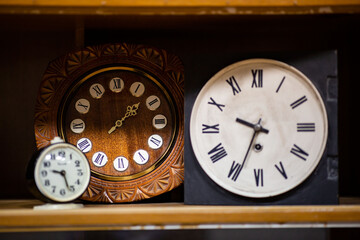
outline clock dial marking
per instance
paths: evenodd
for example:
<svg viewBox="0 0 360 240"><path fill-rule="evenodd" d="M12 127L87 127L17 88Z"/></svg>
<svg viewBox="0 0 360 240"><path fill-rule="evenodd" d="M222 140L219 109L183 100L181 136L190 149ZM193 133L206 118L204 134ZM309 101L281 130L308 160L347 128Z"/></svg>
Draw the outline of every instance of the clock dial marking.
<svg viewBox="0 0 360 240"><path fill-rule="evenodd" d="M234 76L232 76L228 79L226 79L226 81L230 86L233 92L233 94L234 96L239 93L241 92L241 90Z"/></svg>
<svg viewBox="0 0 360 240"><path fill-rule="evenodd" d="M128 167L129 166L129 162L128 159L122 156L115 158L114 162L113 160L113 165L116 170L120 172L121 172L125 171Z"/></svg>
<svg viewBox="0 0 360 240"><path fill-rule="evenodd" d="M229 172L227 177L230 178L231 176L231 180L236 181L240 173L242 168L240 163L238 163L234 161L233 161Z"/></svg>
<svg viewBox="0 0 360 240"><path fill-rule="evenodd" d="M164 129L162 128L166 127L167 123L167 119L164 115L160 114L159 114L155 116L152 121L152 125L157 129Z"/></svg>
<svg viewBox="0 0 360 240"><path fill-rule="evenodd" d="M77 133L82 133L85 129L85 122L81 119L75 119L70 123L70 127L72 131L72 132Z"/></svg>
<svg viewBox="0 0 360 240"><path fill-rule="evenodd" d="M264 177L263 170L262 168L260 169L254 169L255 182L257 187L263 187L264 185Z"/></svg>
<svg viewBox="0 0 360 240"><path fill-rule="evenodd" d="M276 93L280 92L279 91L282 86L282 84L283 84L285 80L285 76L284 76L281 81L279 85L276 90Z"/></svg>
<svg viewBox="0 0 360 240"><path fill-rule="evenodd" d="M210 97L210 101L207 103L211 105L217 106L220 111L224 111L223 110L222 108L226 107L225 106L224 104L220 104L216 102L215 101L212 97Z"/></svg>
<svg viewBox="0 0 360 240"><path fill-rule="evenodd" d="M79 113L84 114L88 113L88 112L90 108L90 102L86 99L80 99L76 102L75 107L76 109Z"/></svg>
<svg viewBox="0 0 360 240"><path fill-rule="evenodd" d="M212 162L214 163L220 160L226 156L228 156L227 155L226 151L222 145L222 143L220 143L217 145L212 149L208 152L208 156L209 155Z"/></svg>
<svg viewBox="0 0 360 240"><path fill-rule="evenodd" d="M219 133L219 131L220 133L219 124L212 125L202 124L202 133L208 134Z"/></svg>
<svg viewBox="0 0 360 240"><path fill-rule="evenodd" d="M294 144L290 151L293 154L299 158L305 161L306 161L306 157L307 157L310 155L298 146L295 144Z"/></svg>
<svg viewBox="0 0 360 240"><path fill-rule="evenodd" d="M100 99L103 95L105 91L104 87L100 84L98 83L96 83L92 85L91 86L89 90L91 96L96 99Z"/></svg>
<svg viewBox="0 0 360 240"><path fill-rule="evenodd" d="M315 123L297 123L297 132L315 132Z"/></svg>
<svg viewBox="0 0 360 240"><path fill-rule="evenodd" d="M149 159L149 155L148 152L142 149L140 149L135 152L133 156L133 160L138 164L142 165L147 163Z"/></svg>
<svg viewBox="0 0 360 240"><path fill-rule="evenodd" d="M154 95L150 96L146 99L146 105L149 110L154 111L160 107L161 101L160 103L160 98Z"/></svg>
<svg viewBox="0 0 360 240"><path fill-rule="evenodd" d="M145 91L145 87L143 83L139 82L135 82L131 85L130 90L130 91L133 96L138 97L142 96Z"/></svg>
<svg viewBox="0 0 360 240"><path fill-rule="evenodd" d="M116 93L117 93L121 92L124 88L124 83L123 79L119 78L120 77L115 77L110 80L109 85L110 90Z"/></svg>
<svg viewBox="0 0 360 240"><path fill-rule="evenodd" d="M96 152L92 157L92 161L94 165L98 167L104 167L108 160L107 155L103 152Z"/></svg>
<svg viewBox="0 0 360 240"><path fill-rule="evenodd" d="M161 136L157 134L155 134L151 135L148 139L148 143L149 147L155 150L160 148L163 144L163 140Z"/></svg>
<svg viewBox="0 0 360 240"><path fill-rule="evenodd" d="M86 138L82 138L80 139L79 139L76 145L81 151L85 153L89 152L92 148L92 141L91 143L90 139Z"/></svg>
<svg viewBox="0 0 360 240"><path fill-rule="evenodd" d="M302 97L290 104L291 108L294 109L301 105L302 104L307 101L307 97L305 96Z"/></svg>
<svg viewBox="0 0 360 240"><path fill-rule="evenodd" d="M251 71L253 78L252 85L251 83L251 88L262 88L263 86L263 69L252 69Z"/></svg>
<svg viewBox="0 0 360 240"><path fill-rule="evenodd" d="M285 170L283 165L281 161L280 160L279 165L276 164L274 165L275 167L286 180L288 178Z"/></svg>

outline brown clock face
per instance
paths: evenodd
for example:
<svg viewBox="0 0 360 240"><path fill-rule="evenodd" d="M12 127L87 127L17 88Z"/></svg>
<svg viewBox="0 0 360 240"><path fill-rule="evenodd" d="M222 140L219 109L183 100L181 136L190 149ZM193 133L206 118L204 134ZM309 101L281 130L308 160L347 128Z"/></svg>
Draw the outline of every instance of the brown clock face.
<svg viewBox="0 0 360 240"><path fill-rule="evenodd" d="M101 202L131 202L153 197L169 191L182 184L184 175L183 154L184 138L183 105L184 71L182 63L178 57L162 49L141 45L119 43L87 47L81 50L70 52L50 62L44 74L38 93L34 121L35 136L38 149L48 146L55 136L59 136L85 153L91 169L90 185L81 198L88 201Z"/></svg>
<svg viewBox="0 0 360 240"><path fill-rule="evenodd" d="M102 179L117 181L137 178L153 170L165 159L174 139L175 131L174 104L168 92L159 81L139 70L125 67L108 67L89 74L79 81L69 92L61 114L60 132L63 138L75 145L84 152L89 160L93 174Z"/></svg>

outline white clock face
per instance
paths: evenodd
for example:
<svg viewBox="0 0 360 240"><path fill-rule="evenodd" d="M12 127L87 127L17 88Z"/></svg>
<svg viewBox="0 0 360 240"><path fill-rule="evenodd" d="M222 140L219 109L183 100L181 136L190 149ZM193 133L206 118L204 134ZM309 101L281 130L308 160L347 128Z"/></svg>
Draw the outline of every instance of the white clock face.
<svg viewBox="0 0 360 240"><path fill-rule="evenodd" d="M43 195L52 200L58 202L66 202L74 200L82 195L89 183L90 179L90 168L86 158L77 148L65 143L59 143L50 146L43 151L38 158L34 172L35 180L37 186L39 190Z"/></svg>
<svg viewBox="0 0 360 240"><path fill-rule="evenodd" d="M313 171L319 163L327 141L327 117L326 110L320 95L309 79L296 69L278 61L263 59L252 59L233 64L220 71L207 82L200 92L193 107L190 123L190 134L193 150L199 163L208 176L220 186L236 194L249 197L261 198L278 195L294 188L305 180Z"/></svg>

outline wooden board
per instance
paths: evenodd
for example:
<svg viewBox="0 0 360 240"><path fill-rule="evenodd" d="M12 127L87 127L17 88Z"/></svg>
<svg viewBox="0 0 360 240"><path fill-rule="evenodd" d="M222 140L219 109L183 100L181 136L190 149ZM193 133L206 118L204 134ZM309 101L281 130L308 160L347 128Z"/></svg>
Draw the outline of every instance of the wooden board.
<svg viewBox="0 0 360 240"><path fill-rule="evenodd" d="M0 202L0 232L29 231L90 230L141 229L163 229L176 228L178 229L216 227L229 225L233 226L238 226L252 224L275 224L279 226L290 224L292 226L307 224L306 226L319 225L322 227L331 226L331 224L336 224L347 227L360 226L360 205L320 206L273 206L269 207L229 206L188 206L181 203L146 204L118 205L84 205L83 208L67 210L33 210L34 206L42 205L42 202L34 200L4 200Z"/></svg>

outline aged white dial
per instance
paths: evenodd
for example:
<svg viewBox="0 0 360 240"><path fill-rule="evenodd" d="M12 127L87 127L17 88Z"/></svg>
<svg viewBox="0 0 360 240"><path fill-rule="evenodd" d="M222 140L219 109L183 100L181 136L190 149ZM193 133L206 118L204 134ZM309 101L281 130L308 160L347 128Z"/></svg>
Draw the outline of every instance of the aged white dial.
<svg viewBox="0 0 360 240"><path fill-rule="evenodd" d="M57 137L56 140L51 142L54 143L43 150L37 158L34 170L34 178L36 186L41 194L47 199L56 202L67 202L75 200L82 195L88 186L90 179L90 168L87 160L84 154L74 146L64 142Z"/></svg>
<svg viewBox="0 0 360 240"><path fill-rule="evenodd" d="M236 194L248 197L261 198L279 195L296 187L311 175L321 159L327 140L328 123L326 110L321 97L313 84L306 76L296 69L282 62L266 59L250 59L233 64L223 69L212 77L204 86L198 95L192 110L190 124L190 134L192 147L198 161L202 168L211 179L223 188Z"/></svg>

